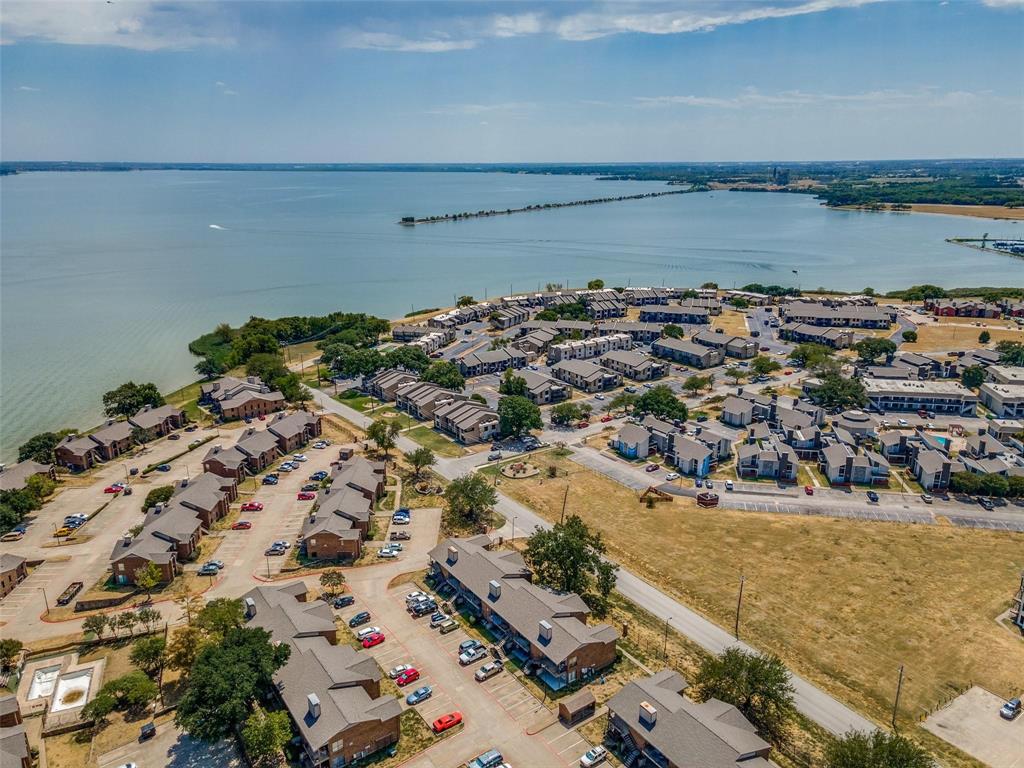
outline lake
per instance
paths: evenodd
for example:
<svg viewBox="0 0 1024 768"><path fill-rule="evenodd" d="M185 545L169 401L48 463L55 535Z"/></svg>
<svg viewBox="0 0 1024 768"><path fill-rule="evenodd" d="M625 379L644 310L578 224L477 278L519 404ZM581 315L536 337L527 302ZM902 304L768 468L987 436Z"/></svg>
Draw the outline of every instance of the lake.
<svg viewBox="0 0 1024 768"><path fill-rule="evenodd" d="M167 392L195 379L186 342L224 321L237 325L253 314L268 317L346 310L396 317L414 309L451 304L455 295L491 296L541 288L549 281L579 285L599 276L609 284L695 286L711 279L726 287L752 282L883 290L924 282L950 286L1024 285L1024 261L946 244L949 236L1019 236L1021 225L960 217L825 210L811 196L725 192L701 193L409 227L396 225L398 218L665 190L660 182L599 182L589 177L480 173L150 171L94 173L30 173L0 178L0 331L0 458L10 462L18 444L38 431L69 426L85 428L100 422L100 394L125 380L152 381Z"/></svg>

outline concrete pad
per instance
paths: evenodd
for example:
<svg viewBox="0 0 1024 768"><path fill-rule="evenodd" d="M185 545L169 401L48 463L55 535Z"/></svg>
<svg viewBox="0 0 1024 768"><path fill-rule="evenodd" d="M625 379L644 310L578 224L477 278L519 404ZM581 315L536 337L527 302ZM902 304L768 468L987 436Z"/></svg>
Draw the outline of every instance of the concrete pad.
<svg viewBox="0 0 1024 768"><path fill-rule="evenodd" d="M975 685L945 707L928 717L923 724L926 729L993 768L1024 768L1024 714L1012 721L1003 720L999 715L999 710L1004 702L1003 698Z"/></svg>

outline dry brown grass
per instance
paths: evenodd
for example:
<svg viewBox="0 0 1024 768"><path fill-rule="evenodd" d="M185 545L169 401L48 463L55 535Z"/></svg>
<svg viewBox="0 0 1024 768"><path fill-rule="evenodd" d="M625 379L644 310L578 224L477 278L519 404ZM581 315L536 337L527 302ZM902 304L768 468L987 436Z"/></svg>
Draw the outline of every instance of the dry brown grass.
<svg viewBox="0 0 1024 768"><path fill-rule="evenodd" d="M977 348L984 345L979 344L978 337L983 328L972 325L949 323L918 326L918 340L914 343L904 343L900 349L905 351L926 352ZM993 328L987 329L991 339L990 344L1005 340L1024 341L1024 331Z"/></svg>
<svg viewBox="0 0 1024 768"><path fill-rule="evenodd" d="M723 308L721 315L713 316L711 324L713 328L722 328L725 334L737 336L746 336L750 334L746 323L746 316L743 312Z"/></svg>
<svg viewBox="0 0 1024 768"><path fill-rule="evenodd" d="M703 510L678 499L650 510L637 503L634 493L565 459L540 459L572 472L567 511L578 514L603 534L613 557L726 627L732 624L740 572L746 576L742 635L758 646L779 654L797 671L880 722L886 720L899 664L907 665L901 712L909 722L953 689L974 682L1005 696L1024 687L1024 642L1001 629L994 620L1007 606L1024 564L1024 547L1019 536L979 530ZM558 517L566 482L542 477L502 483L503 492L532 507L552 521Z"/></svg>
<svg viewBox="0 0 1024 768"><path fill-rule="evenodd" d="M1024 220L1024 208L1009 208L1004 206L990 205L953 205L931 204L911 204L911 210L915 212L966 216L971 217L1013 220Z"/></svg>

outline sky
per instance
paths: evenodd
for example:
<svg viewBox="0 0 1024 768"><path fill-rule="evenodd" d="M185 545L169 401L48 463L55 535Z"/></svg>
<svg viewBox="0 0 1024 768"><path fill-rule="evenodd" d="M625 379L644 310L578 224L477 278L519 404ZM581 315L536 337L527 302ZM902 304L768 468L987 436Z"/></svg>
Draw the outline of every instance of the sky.
<svg viewBox="0 0 1024 768"><path fill-rule="evenodd" d="M616 162L1024 157L1024 0L673 0L642 2L186 2L3 2L0 9L0 160L218 162Z"/></svg>

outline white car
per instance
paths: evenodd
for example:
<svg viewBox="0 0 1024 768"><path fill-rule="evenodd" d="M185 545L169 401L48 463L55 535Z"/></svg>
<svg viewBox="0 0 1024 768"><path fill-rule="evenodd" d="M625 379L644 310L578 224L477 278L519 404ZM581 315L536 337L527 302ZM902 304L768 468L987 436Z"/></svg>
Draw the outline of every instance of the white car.
<svg viewBox="0 0 1024 768"><path fill-rule="evenodd" d="M272 543L272 547L287 549L291 547L291 543L287 541L283 540L277 540Z"/></svg>
<svg viewBox="0 0 1024 768"><path fill-rule="evenodd" d="M314 443L313 443L312 447L315 449L325 449L328 445L322 441L318 441Z"/></svg>
<svg viewBox="0 0 1024 768"><path fill-rule="evenodd" d="M594 396L596 400L602 401L606 399L604 395L602 394L598 394Z"/></svg>
<svg viewBox="0 0 1024 768"><path fill-rule="evenodd" d="M921 500L930 505L933 501L933 497L929 494L926 493L921 495Z"/></svg>
<svg viewBox="0 0 1024 768"><path fill-rule="evenodd" d="M671 472L666 475L665 479L666 481L670 481L678 479L680 475L679 474L674 472Z"/></svg>
<svg viewBox="0 0 1024 768"><path fill-rule="evenodd" d="M293 455L293 461L304 462L308 461L308 457L304 454L299 453Z"/></svg>
<svg viewBox="0 0 1024 768"><path fill-rule="evenodd" d="M356 632L356 638L360 640L372 634L378 633L382 632L381 631L380 627L374 626L366 627L361 629Z"/></svg>
<svg viewBox="0 0 1024 768"><path fill-rule="evenodd" d="M421 591L413 591L405 596L405 601L407 605L417 602L430 596Z"/></svg>
<svg viewBox="0 0 1024 768"><path fill-rule="evenodd" d="M488 653L484 647L479 646L461 653L459 657L459 663L464 666L468 665L487 657Z"/></svg>
<svg viewBox="0 0 1024 768"><path fill-rule="evenodd" d="M904 419L900 418L902 419L898 419L898 425L902 427L904 427L908 426L908 421Z"/></svg>
<svg viewBox="0 0 1024 768"><path fill-rule="evenodd" d="M582 756L579 761L580 768L589 768L605 761L607 757L607 750L602 746L598 745L593 747Z"/></svg>
<svg viewBox="0 0 1024 768"><path fill-rule="evenodd" d="M294 471L297 467L290 462L286 462L281 464L278 471L286 472L290 472Z"/></svg>
<svg viewBox="0 0 1024 768"><path fill-rule="evenodd" d="M405 671L413 668L412 665L406 664L400 664L390 670L388 673L389 678L395 679L401 674Z"/></svg>
<svg viewBox="0 0 1024 768"><path fill-rule="evenodd" d="M379 558L389 559L393 559L398 557L398 553L390 549L382 549L377 553Z"/></svg>
<svg viewBox="0 0 1024 768"><path fill-rule="evenodd" d="M725 485L726 490L731 491L734 489L734 484L732 480L726 480Z"/></svg>

